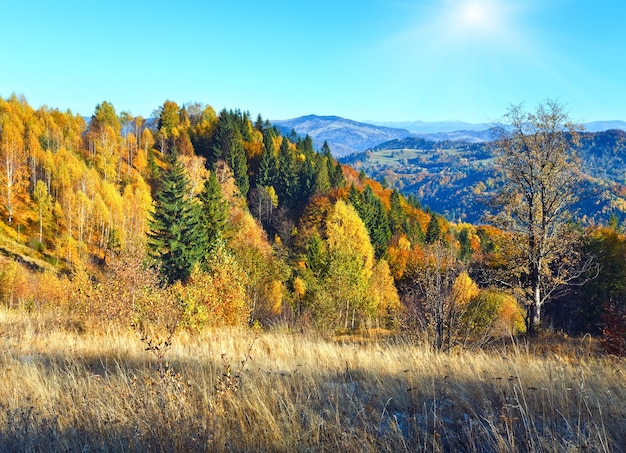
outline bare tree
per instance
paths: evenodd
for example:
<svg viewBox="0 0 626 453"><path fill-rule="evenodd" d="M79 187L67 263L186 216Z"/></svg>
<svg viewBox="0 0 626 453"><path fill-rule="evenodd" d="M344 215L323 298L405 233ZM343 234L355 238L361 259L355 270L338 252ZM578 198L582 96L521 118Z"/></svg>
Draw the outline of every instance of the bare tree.
<svg viewBox="0 0 626 453"><path fill-rule="evenodd" d="M461 297L455 284L459 276L465 269L464 263L458 259L456 250L451 246L440 241L424 247L423 255L415 257L407 270L408 278L408 283L413 301L409 304L410 318L411 324L420 331L426 334L427 343L436 351L444 351L449 349L457 338L462 327L461 320L466 307L461 301Z"/></svg>
<svg viewBox="0 0 626 453"><path fill-rule="evenodd" d="M577 250L577 235L573 227L571 212L581 186L580 160L571 147L578 143L581 126L572 123L563 106L556 101L548 99L539 105L535 112L526 112L521 105L511 106L505 117L505 122L496 128L498 133L497 146L499 153L497 165L503 180L503 186L493 200L493 206L499 210L487 218L496 225L510 233L513 239L511 257L519 257L518 265L511 264L509 285L514 281L524 292L527 314L527 332L532 335L541 322L542 306L588 272L592 265L591 261L585 260Z"/></svg>
<svg viewBox="0 0 626 453"><path fill-rule="evenodd" d="M253 216L260 221L266 230L270 230L272 224L274 211L277 206L277 199L272 187L256 187L250 191L248 197L248 202L249 208Z"/></svg>

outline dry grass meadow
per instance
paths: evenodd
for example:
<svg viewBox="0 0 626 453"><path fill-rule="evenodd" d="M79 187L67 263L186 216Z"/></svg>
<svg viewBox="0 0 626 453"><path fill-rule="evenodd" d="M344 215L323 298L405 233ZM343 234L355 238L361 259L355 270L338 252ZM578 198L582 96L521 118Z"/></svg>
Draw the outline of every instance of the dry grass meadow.
<svg viewBox="0 0 626 453"><path fill-rule="evenodd" d="M146 350L147 345L133 329L84 329L57 320L4 311L0 312L0 451L56 452L229 451L295 451L528 452L620 452L626 444L626 365L623 360L596 355L590 340L572 340L569 344L515 345L496 347L489 351L455 351L440 355L402 339L364 339L360 341L339 341L283 331L217 330L202 334L178 333L167 351Z"/></svg>

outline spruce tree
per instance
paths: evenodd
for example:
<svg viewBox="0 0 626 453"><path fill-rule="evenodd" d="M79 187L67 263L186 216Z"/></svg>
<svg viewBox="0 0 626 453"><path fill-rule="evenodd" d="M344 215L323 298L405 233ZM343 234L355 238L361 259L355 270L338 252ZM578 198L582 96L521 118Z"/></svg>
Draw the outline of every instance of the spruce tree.
<svg viewBox="0 0 626 453"><path fill-rule="evenodd" d="M363 215L361 214L362 206L362 197L361 193L354 184L351 184L350 188L348 192L348 200L359 213L360 216L363 220Z"/></svg>
<svg viewBox="0 0 626 453"><path fill-rule="evenodd" d="M148 149L147 162L148 166L147 181L149 184L153 193L157 191L160 183L161 177L161 169L157 164L154 152L152 149Z"/></svg>
<svg viewBox="0 0 626 453"><path fill-rule="evenodd" d="M459 249L459 258L463 261L468 261L472 254L472 249L470 239L470 233L469 228L466 227L461 230L458 235Z"/></svg>
<svg viewBox="0 0 626 453"><path fill-rule="evenodd" d="M298 140L297 145L298 150L308 156L314 153L313 142L312 138L307 134L304 139L302 139Z"/></svg>
<svg viewBox="0 0 626 453"><path fill-rule="evenodd" d="M208 164L213 166L218 159L222 158L226 161L233 172L236 184L242 195L246 198L249 188L248 166L240 124L242 120L237 112L227 111L224 109L220 114L216 128L213 147L213 155L210 159L207 157Z"/></svg>
<svg viewBox="0 0 626 453"><path fill-rule="evenodd" d="M202 192L197 196L202 204L202 223L206 232L208 247L211 248L215 242L225 231L228 217L228 205L222 194L221 187L214 171L212 171L206 180Z"/></svg>
<svg viewBox="0 0 626 453"><path fill-rule="evenodd" d="M327 158L320 155L318 159L317 171L315 177L315 193L326 194L330 191L331 188L328 171Z"/></svg>
<svg viewBox="0 0 626 453"><path fill-rule="evenodd" d="M272 145L268 145L266 144L262 153L256 177L256 187L267 187L274 186L276 181L277 164L277 160L274 154Z"/></svg>
<svg viewBox="0 0 626 453"><path fill-rule="evenodd" d="M370 185L366 185L363 193L359 193L353 185L349 191L348 198L355 207L360 217L364 223L368 231L371 242L375 249L377 258L380 258L384 253L391 238L391 231L389 225L389 219L381 200L373 191Z"/></svg>
<svg viewBox="0 0 626 453"><path fill-rule="evenodd" d="M443 236L443 234L438 214L433 213L430 220L425 237L425 242L428 244L433 244L441 240Z"/></svg>
<svg viewBox="0 0 626 453"><path fill-rule="evenodd" d="M372 220L370 225L369 225L370 239L375 250L377 258L381 258L385 253L389 244L392 235L389 225L389 218L387 213L384 208L382 201L376 196L370 209L372 210Z"/></svg>
<svg viewBox="0 0 626 453"><path fill-rule="evenodd" d="M207 238L201 222L202 213L199 204L189 197L189 181L183 165L179 161L174 153L170 156L168 169L163 173L159 189L155 195L155 212L150 224L150 231L148 235L148 243L151 256L160 262L163 280L169 284L179 281L185 281L189 276L193 267L206 253Z"/></svg>
<svg viewBox="0 0 626 453"><path fill-rule="evenodd" d="M264 132L264 122L262 118L261 114L258 114L257 119L254 126L256 130L262 133Z"/></svg>
<svg viewBox="0 0 626 453"><path fill-rule="evenodd" d="M308 266L312 271L315 276L319 278L320 276L324 275L327 270L327 258L322 240L317 231L308 242L306 252L306 258Z"/></svg>
<svg viewBox="0 0 626 453"><path fill-rule="evenodd" d="M316 177L317 173L314 164L312 154L308 157L307 157L302 168L300 178L300 201L306 202L315 193L316 187L315 188Z"/></svg>
<svg viewBox="0 0 626 453"><path fill-rule="evenodd" d="M407 237L411 243L418 243L422 244L425 243L425 235L422 228L420 223L417 219L413 217L414 218L408 218L407 227Z"/></svg>
<svg viewBox="0 0 626 453"><path fill-rule="evenodd" d="M277 177L278 181L279 197L289 208L295 207L300 200L300 179L298 164L289 146L289 140L283 138L278 158L278 173Z"/></svg>
<svg viewBox="0 0 626 453"><path fill-rule="evenodd" d="M225 158L228 151L231 146L231 142L233 135L233 131L235 128L234 122L230 113L225 109L220 112L213 136L212 141L211 152L207 155L205 155L209 167L214 167L216 162L220 159Z"/></svg>
<svg viewBox="0 0 626 453"><path fill-rule="evenodd" d="M402 206L401 197L398 191L394 189L390 197L389 225L391 230L392 235L409 234L409 228L407 216Z"/></svg>
<svg viewBox="0 0 626 453"><path fill-rule="evenodd" d="M342 167L340 163L335 161L333 157L328 143L325 140L322 147L321 153L326 159L327 166L328 170L329 181L332 188L339 188L345 186L345 178L343 174Z"/></svg>
<svg viewBox="0 0 626 453"><path fill-rule="evenodd" d="M242 196L246 198L250 187L250 183L248 173L248 164L241 134L237 128L234 128L230 147L227 152L225 159L232 171L234 176L235 182Z"/></svg>

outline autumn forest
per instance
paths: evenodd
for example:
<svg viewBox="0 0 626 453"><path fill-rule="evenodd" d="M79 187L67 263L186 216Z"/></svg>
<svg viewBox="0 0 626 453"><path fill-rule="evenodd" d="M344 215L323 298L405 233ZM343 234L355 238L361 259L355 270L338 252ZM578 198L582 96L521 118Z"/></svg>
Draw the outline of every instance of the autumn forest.
<svg viewBox="0 0 626 453"><path fill-rule="evenodd" d="M160 406L148 409L170 416L172 391L181 405L189 396L176 369L165 361L181 337L240 335L240 349L230 353L244 357L237 372L223 354L219 377L213 384L215 417L245 419L246 408L233 395L243 393L244 369L254 355L254 342L269 342L268 335L307 335L319 342L416 346L433 358L482 351L527 341L530 345L585 337L593 341L594 353L618 357L626 353L626 234L616 219L605 225L585 223L568 214L567 207L576 201L576 157L568 154L577 135L558 105L549 100L532 114L535 128L530 130L527 112L512 108L507 117L511 122L494 145L501 148L500 173L512 184L494 196L482 224L456 223L421 206L421 202L336 161L328 144L316 150L310 137L282 133L268 121L240 110L216 110L201 103L180 105L168 100L149 118L136 117L103 100L88 119L45 106L35 109L21 95L0 99L0 302L3 307L3 336L12 337L10 326L32 316L72 336L118 329L135 338L155 361L154 387ZM420 401L389 402L383 407L371 406L380 423L370 431L366 413L357 408L348 430L367 432L367 450L397 450L404 441L414 448L465 448L470 451L539 451L546 430L516 424L512 404L494 411L494 427L485 425L485 440L469 445L455 436L410 443L418 437ZM317 440L277 440L266 433L258 443L230 445L225 438L197 441L210 450L246 450L252 448L287 451L307 445L339 445L340 435L322 430L331 423L326 413L319 425L302 420L302 432L317 426ZM339 364L350 376L345 385L374 386L373 392L384 392L385 384L352 377L348 360ZM576 442L617 443L623 428L604 438L579 431ZM166 434L145 435L135 447L124 437L128 450L148 450ZM555 167L555 173L535 173L528 187L525 170L534 162L547 162L541 169ZM1 442L18 441L25 430L7 422ZM102 445L116 444L94 426ZM180 442L165 451L197 450ZM437 427L429 408L423 426ZM439 421L441 429L455 430L453 422ZM214 425L194 428L198 432L214 431ZM553 435L565 446L570 437ZM536 200L527 195L540 187ZM544 210L534 211L538 199ZM553 414L572 403L567 400ZM324 415L325 408L310 409Z"/></svg>

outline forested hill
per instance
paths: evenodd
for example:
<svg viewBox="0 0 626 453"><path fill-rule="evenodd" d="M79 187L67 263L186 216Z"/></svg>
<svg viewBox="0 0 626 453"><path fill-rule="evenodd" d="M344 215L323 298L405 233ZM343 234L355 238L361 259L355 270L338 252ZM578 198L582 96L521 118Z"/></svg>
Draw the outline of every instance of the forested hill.
<svg viewBox="0 0 626 453"><path fill-rule="evenodd" d="M56 318L129 323L159 315L191 330L215 326L284 323L292 327L335 333L375 327L387 331L430 329L435 300L442 294L469 310L462 331L479 339L524 331L523 309L516 300L483 276L510 268L515 249L511 237L492 226L449 221L435 210L421 209L429 194L446 195L442 210L470 204L469 195L489 194L497 183L489 169L489 149L477 144L418 142L423 149L381 150L350 158L356 168L336 162L327 144L317 149L310 136L286 135L261 116L254 119L240 110L215 111L211 106L164 101L153 121L117 112L109 101L98 104L88 122L81 116L47 107L34 108L23 97L0 98L0 302L10 309L58 310ZM607 293L599 288L596 299L584 295L588 287L574 301L579 311L557 311L551 320L557 325L598 333ZM617 165L606 171L607 162L622 162L624 133L583 134L587 165L617 178ZM612 229L585 231L589 252L599 256L607 249L617 257L626 243L614 222ZM617 186L610 186L606 206L622 198ZM389 187L365 176L365 168L377 177L386 177ZM588 184L609 177L596 172L588 177ZM444 280L431 279L433 270L445 272ZM420 197L403 196L394 186ZM437 280L446 287L430 287Z"/></svg>
<svg viewBox="0 0 626 453"><path fill-rule="evenodd" d="M494 144L487 142L471 142L452 140L430 140L419 137L409 137L382 143L368 151L344 157L340 160L377 180L384 181L404 193L415 195L424 206L445 214L450 219L461 219L473 223L480 222L485 208L484 202L501 183L498 179L493 167L495 154ZM574 148L581 158L585 181L580 192L580 201L577 207L579 216L605 222L614 214L623 219L626 215L626 188L624 184L626 176L626 131L616 129L599 132L584 132L580 134L580 144Z"/></svg>
<svg viewBox="0 0 626 453"><path fill-rule="evenodd" d="M117 112L109 101L97 105L89 122L80 116L44 106L35 110L22 96L0 100L0 297L9 307L23 299L42 301L69 297L41 291L26 283L18 292L12 284L19 272L6 263L26 264L34 271L53 268L70 275L85 269L97 279L133 266L109 267L112 261L145 248L145 259L158 265L161 281L166 285L182 284L190 323L237 323L252 319L263 322L280 315L298 319L301 315L316 325L352 327L372 318L391 323L400 304L393 276L402 275L406 261L394 259L413 245L422 244L430 223L437 226L430 234L431 241L452 233L443 219L420 210L399 194L337 163L327 145L316 151L310 136L284 135L267 121L238 110L215 111L212 107L196 104L181 106L167 100L158 110L158 117L151 121ZM207 317L217 299L224 301L218 317ZM350 303L336 307L338 290ZM198 306L197 293L208 299ZM86 283L80 276L73 281Z"/></svg>

